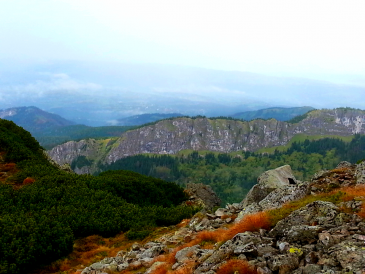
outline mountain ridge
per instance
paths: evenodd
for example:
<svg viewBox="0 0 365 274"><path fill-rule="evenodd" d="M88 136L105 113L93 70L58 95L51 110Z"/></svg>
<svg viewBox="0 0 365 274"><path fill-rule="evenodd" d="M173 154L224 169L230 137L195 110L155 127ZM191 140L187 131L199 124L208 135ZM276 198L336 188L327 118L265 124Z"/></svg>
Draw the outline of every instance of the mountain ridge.
<svg viewBox="0 0 365 274"><path fill-rule="evenodd" d="M294 135L302 133L309 135L334 135L347 136L365 133L365 111L347 108L339 108L331 110L326 109L311 111L297 123L290 123L278 121L274 119L266 120L259 119L252 121L246 121L202 118L178 118L165 120L143 127L128 131L122 134L120 138L98 141L92 139L76 142L72 141L58 146L48 152L51 158L61 164L70 163L80 155L94 161L94 168L100 163L109 164L127 156L146 153L165 154L174 154L184 149L201 150L206 150L220 152L247 151L254 151L264 147L283 145L287 144Z"/></svg>
<svg viewBox="0 0 365 274"><path fill-rule="evenodd" d="M40 131L64 126L75 125L76 123L72 121L66 119L56 114L44 111L37 107L33 106L28 107L24 106L22 107L16 107L0 110L0 118L13 121L13 122L29 131Z"/></svg>
<svg viewBox="0 0 365 274"><path fill-rule="evenodd" d="M244 120L251 120L260 118L264 119L268 119L273 118L277 120L283 121L287 121L299 115L302 115L310 111L315 109L315 108L308 106L305 106L301 107L293 107L289 108L279 107L275 107L257 110L255 111L248 111L236 113L232 115L230 115L230 117L237 118Z"/></svg>

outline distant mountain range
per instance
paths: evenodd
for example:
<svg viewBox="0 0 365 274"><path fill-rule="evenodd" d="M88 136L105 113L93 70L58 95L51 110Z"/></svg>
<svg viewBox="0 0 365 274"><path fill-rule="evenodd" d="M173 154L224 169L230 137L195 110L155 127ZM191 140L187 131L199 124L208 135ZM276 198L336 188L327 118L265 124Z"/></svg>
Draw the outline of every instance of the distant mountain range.
<svg viewBox="0 0 365 274"><path fill-rule="evenodd" d="M127 117L110 122L112 125L125 126L134 126L141 125L153 122L164 119L182 116L184 116L183 114L177 113L170 113L166 114L160 113L146 113L144 114L136 115Z"/></svg>
<svg viewBox="0 0 365 274"><path fill-rule="evenodd" d="M115 126L93 127L82 125L78 125L74 122L68 120L56 114L50 113L33 106L28 107L19 107L0 110L0 118L12 121L25 129L31 133L44 148L49 149L64 142L72 140L78 140L88 138L94 138L119 136L124 132L133 127L127 126Z"/></svg>
<svg viewBox="0 0 365 274"><path fill-rule="evenodd" d="M0 110L0 118L13 121L13 122L22 127L28 131L33 132L44 131L55 128L68 126L77 124L56 114L50 113L33 106L28 107L21 107L9 108L4 110Z"/></svg>
<svg viewBox="0 0 365 274"><path fill-rule="evenodd" d="M314 108L309 106L306 106L302 107L284 108L276 107L258 110L256 111L249 111L237 113L231 116L231 117L240 119L248 121L260 118L263 119L269 119L273 118L279 121L287 121L297 116L302 115L312 110L314 110Z"/></svg>
<svg viewBox="0 0 365 274"><path fill-rule="evenodd" d="M274 77L247 72L227 71L169 65L145 64L125 64L97 62L65 61L55 61L26 66L21 64L11 67L0 65L0 98L3 109L23 105L35 105L43 110L58 114L65 118L78 124L84 124L90 126L99 126L110 125L117 119L144 113L179 113L189 116L203 115L208 117L227 116L244 111L252 111L272 107L287 107L312 106L316 108L330 108L344 106L363 108L363 96L365 88L360 86L341 85L323 81L295 78Z"/></svg>

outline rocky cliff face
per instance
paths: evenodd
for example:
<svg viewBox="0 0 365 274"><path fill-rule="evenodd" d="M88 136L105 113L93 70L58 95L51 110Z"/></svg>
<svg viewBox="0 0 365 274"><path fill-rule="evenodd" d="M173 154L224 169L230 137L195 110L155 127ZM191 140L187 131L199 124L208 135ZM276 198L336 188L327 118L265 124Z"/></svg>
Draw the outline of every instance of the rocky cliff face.
<svg viewBox="0 0 365 274"><path fill-rule="evenodd" d="M99 162L110 164L124 157L144 153L167 154L173 154L185 149L214 151L221 152L246 151L254 151L261 148L283 145L287 144L294 135L302 133L310 135L336 135L347 136L359 133L365 133L365 111L352 109L341 108L332 110L315 110L309 113L306 118L295 124L273 120L260 120L246 121L200 118L179 118L163 121L123 133L117 140L84 140L77 142L69 142L58 146L49 151L50 157L60 164L70 163L80 156L84 156L93 161L95 166Z"/></svg>

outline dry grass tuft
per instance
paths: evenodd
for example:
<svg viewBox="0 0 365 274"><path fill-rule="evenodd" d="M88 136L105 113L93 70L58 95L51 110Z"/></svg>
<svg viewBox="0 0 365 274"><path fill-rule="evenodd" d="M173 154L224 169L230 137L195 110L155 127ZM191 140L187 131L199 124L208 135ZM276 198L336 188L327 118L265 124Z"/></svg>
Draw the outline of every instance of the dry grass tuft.
<svg viewBox="0 0 365 274"><path fill-rule="evenodd" d="M235 259L233 259L228 261L218 269L217 274L257 274L257 270L246 261Z"/></svg>
<svg viewBox="0 0 365 274"><path fill-rule="evenodd" d="M240 222L236 224L224 233L224 239L226 240L230 239L237 234L240 233L248 231L255 232L253 231L257 231L260 229L269 229L271 224L270 223L269 215L265 212L258 212L258 213L246 215Z"/></svg>
<svg viewBox="0 0 365 274"><path fill-rule="evenodd" d="M167 274L168 272L167 266L165 265L161 265L159 266L152 272L150 273L153 274Z"/></svg>

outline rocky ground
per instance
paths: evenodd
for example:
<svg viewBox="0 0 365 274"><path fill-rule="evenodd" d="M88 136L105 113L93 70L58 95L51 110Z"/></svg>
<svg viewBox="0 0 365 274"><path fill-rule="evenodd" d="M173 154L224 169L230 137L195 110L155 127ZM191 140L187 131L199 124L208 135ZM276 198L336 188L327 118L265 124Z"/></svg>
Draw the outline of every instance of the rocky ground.
<svg viewBox="0 0 365 274"><path fill-rule="evenodd" d="M208 208L196 214L189 222L174 233L166 234L144 245L136 243L127 250L121 250L116 257L108 257L79 271L83 274L116 273L142 273L157 274L166 273L193 274L252 273L267 274L276 273L283 274L287 273L304 274L326 273L330 274L345 273L364 274L365 268L365 162L355 165L342 161L335 170L317 172L310 182L301 182L295 179L289 166L284 166L274 170L267 171L258 178L258 184L253 187L242 202L217 209L213 212L208 210L219 201L210 190L197 187L190 187L191 202L210 204ZM248 262L247 267L243 262Z"/></svg>

